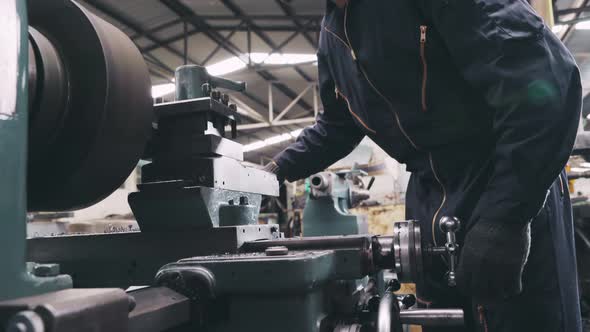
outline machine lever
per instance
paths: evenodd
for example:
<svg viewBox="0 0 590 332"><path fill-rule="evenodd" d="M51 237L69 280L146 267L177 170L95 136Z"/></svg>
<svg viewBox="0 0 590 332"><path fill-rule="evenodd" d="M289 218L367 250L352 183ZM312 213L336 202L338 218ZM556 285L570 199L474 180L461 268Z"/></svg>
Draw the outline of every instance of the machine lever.
<svg viewBox="0 0 590 332"><path fill-rule="evenodd" d="M370 190L372 187L374 183L375 179L375 177L371 177L371 178L367 187L367 190Z"/></svg>
<svg viewBox="0 0 590 332"><path fill-rule="evenodd" d="M217 88L222 88L239 92L242 92L246 90L246 83L244 82L234 81L210 75L205 67L191 64L178 67L175 72L176 96L176 100L184 100L197 98L210 97L209 93ZM220 93L218 97L222 97Z"/></svg>
<svg viewBox="0 0 590 332"><path fill-rule="evenodd" d="M211 84L214 88L222 88L239 92L242 92L246 90L246 83L244 82L238 81L234 81L227 79L219 77L211 76L209 76L209 80Z"/></svg>
<svg viewBox="0 0 590 332"><path fill-rule="evenodd" d="M447 282L450 287L456 287L456 268L458 261L458 252L459 246L456 239L456 234L460 229L461 224L459 218L445 216L440 219L439 223L439 227L442 232L445 233L446 241L444 249L444 253L447 257L449 269L446 275L447 279Z"/></svg>

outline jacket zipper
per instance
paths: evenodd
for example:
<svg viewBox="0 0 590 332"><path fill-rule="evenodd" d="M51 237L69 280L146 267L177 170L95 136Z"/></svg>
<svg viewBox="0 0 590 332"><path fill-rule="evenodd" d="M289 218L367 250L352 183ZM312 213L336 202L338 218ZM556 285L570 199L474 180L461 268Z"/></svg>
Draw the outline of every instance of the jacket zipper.
<svg viewBox="0 0 590 332"><path fill-rule="evenodd" d="M432 153L429 153L429 160L431 168L431 169L436 180L439 184L443 192L443 197L440 205L433 216L431 225L432 229L432 237L434 245L437 246L436 235L435 237L436 231L436 221L446 201L447 196L446 189L439 177L435 169L434 163L433 160Z"/></svg>
<svg viewBox="0 0 590 332"><path fill-rule="evenodd" d="M342 97L347 104L348 109L351 114L369 131L374 134L376 134L376 131L372 129L367 125L364 122L355 112L353 112L348 98L337 89L339 88L335 88L336 99L337 97L337 100L339 96Z"/></svg>
<svg viewBox="0 0 590 332"><path fill-rule="evenodd" d="M327 29L325 29L333 34L349 48L353 59L357 64L357 66L366 80L372 88L388 105L394 116L400 130L405 137L416 150L420 152L420 149L411 139L401 124L399 117L392 104L377 88L369 78L363 67L358 62L356 55L349 38L347 30L348 6L346 4L344 16L344 31L346 38L346 42L339 37L334 33ZM432 236L434 244L437 245L436 241L435 230L436 220L447 199L446 189L439 177L435 169L432 154L429 153L430 166L436 180L440 186L443 192L443 196L439 207L433 216L432 221ZM424 47L426 40L426 33L427 29L424 29ZM427 85L423 82L423 88ZM422 96L425 96L424 92ZM425 103L425 97L424 99L424 105Z"/></svg>
<svg viewBox="0 0 590 332"><path fill-rule="evenodd" d="M420 25L420 56L422 64L422 78L421 97L422 111L425 112L428 110L427 99L428 67L428 63L426 55L426 47L428 26L424 25ZM436 180L440 186L443 192L443 196L439 207L433 216L431 224L432 230L431 230L433 242L437 246L436 235L436 221L446 201L447 197L446 189L439 177L436 171L433 160L432 153L429 153L429 158L431 169Z"/></svg>
<svg viewBox="0 0 590 332"><path fill-rule="evenodd" d="M422 111L425 112L427 111L427 99L426 92L427 94L428 71L428 64L425 51L427 38L427 31L428 27L423 24L420 28L420 57L422 65L422 80L421 97Z"/></svg>
<svg viewBox="0 0 590 332"><path fill-rule="evenodd" d="M485 313L485 309L482 305L478 305L477 308L478 309L480 325L484 328L484 332L489 332L488 327L487 319Z"/></svg>
<svg viewBox="0 0 590 332"><path fill-rule="evenodd" d="M336 33L329 29L325 26L324 25L323 29L334 36L336 38L348 48L350 49L349 45L339 36ZM351 53L353 53L352 51Z"/></svg>
<svg viewBox="0 0 590 332"><path fill-rule="evenodd" d="M559 174L560 186L561 196L562 198L565 194L565 189L564 182L562 178L562 173Z"/></svg>

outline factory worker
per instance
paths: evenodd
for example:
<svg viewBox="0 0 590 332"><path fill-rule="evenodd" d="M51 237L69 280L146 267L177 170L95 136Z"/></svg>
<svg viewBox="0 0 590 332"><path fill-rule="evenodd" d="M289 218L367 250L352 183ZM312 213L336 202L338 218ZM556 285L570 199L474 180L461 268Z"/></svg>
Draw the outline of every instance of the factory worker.
<svg viewBox="0 0 590 332"><path fill-rule="evenodd" d="M442 216L456 216L464 223L458 240L461 246L456 287L448 287L444 276L447 266L442 259L435 260L418 295L420 304L429 308L462 306L469 314L467 331L512 332L532 331L571 332L581 331L571 208L564 168L573 147L580 115L582 91L579 72L571 54L525 0L328 0L320 37L318 54L319 86L323 110L314 126L305 129L294 143L274 158L265 168L290 181L304 178L322 170L351 152L364 137L368 136L412 173L406 196L406 218L420 221L425 245L442 245L445 239L437 224ZM448 331L439 328L426 331Z"/></svg>

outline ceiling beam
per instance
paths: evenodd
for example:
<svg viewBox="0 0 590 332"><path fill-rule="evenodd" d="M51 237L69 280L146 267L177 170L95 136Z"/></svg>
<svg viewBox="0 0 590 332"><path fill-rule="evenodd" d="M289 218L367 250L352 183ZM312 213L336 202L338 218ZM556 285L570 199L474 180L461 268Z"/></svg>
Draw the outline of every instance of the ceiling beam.
<svg viewBox="0 0 590 332"><path fill-rule="evenodd" d="M275 1L281 8L284 13L290 18L291 18L296 27L301 30L304 28L304 24L300 23L300 18L296 15L294 10L291 5L287 3L282 0L275 0ZM303 35L304 37L313 48L316 49L318 48L317 40L309 35L308 33L304 32Z"/></svg>
<svg viewBox="0 0 590 332"><path fill-rule="evenodd" d="M160 47L165 49L171 53L179 57L184 60L185 55L181 52L168 45L167 43L163 43L160 39L153 36L144 29L138 24L132 21L125 16L117 12L103 3L97 0L85 0L85 2L91 5L115 21L126 26L132 30L136 33L148 39ZM189 58L191 62L198 64L196 60Z"/></svg>
<svg viewBox="0 0 590 332"><path fill-rule="evenodd" d="M151 35L151 34L156 33L160 31L177 25L182 24L183 21L178 18L171 21L166 22L162 24L149 29L145 30L145 32ZM137 33L129 37L133 40L134 40L144 36L143 35Z"/></svg>
<svg viewBox="0 0 590 332"><path fill-rule="evenodd" d="M590 12L590 7L584 6L577 8L571 8L559 10L556 10L555 13L556 16L566 15L573 14L579 14L585 12Z"/></svg>
<svg viewBox="0 0 590 332"><path fill-rule="evenodd" d="M284 15L248 15L249 18L253 20L273 21L282 22L290 22L294 20L300 21L305 20L310 21L321 22L322 18L322 15L291 15L287 17ZM152 34L171 27L182 24L183 20L178 18L171 20L163 23L147 30L148 33ZM233 15L220 15L210 16L201 15L201 18L207 21L218 21L241 20L244 18ZM142 36L139 33L131 36L132 39L136 39ZM310 29L303 25L300 29ZM291 26L289 31L297 30ZM263 25L262 28L273 28L270 26L267 27Z"/></svg>
<svg viewBox="0 0 590 332"><path fill-rule="evenodd" d="M222 45L223 49L235 56L240 57L245 53L243 51L229 40L225 40L224 36L218 32L213 30L208 30L212 27L199 16L195 14L191 9L179 1L177 0L160 0L163 4L176 14L182 19L186 20L197 29L203 29L203 33L214 42ZM265 80L269 82L276 82L275 85L279 91L292 100L297 97L296 93L283 83L279 82L278 78L273 75L269 72L264 70L259 70L255 72ZM311 105L303 100L299 100L299 105L306 110L312 109Z"/></svg>
<svg viewBox="0 0 590 332"><path fill-rule="evenodd" d="M253 33L254 33L266 44L272 49L277 49L278 45L263 31L256 25L252 19L245 15L244 11L231 0L218 0L235 15L240 17L244 17L243 19L248 25ZM305 80L308 82L312 82L313 81L310 76L305 73L302 69L297 66L293 66L294 70Z"/></svg>
<svg viewBox="0 0 590 332"><path fill-rule="evenodd" d="M570 38L572 34L575 29L575 25L573 23L572 25L568 25L568 26L564 34L561 36L561 40L565 43ZM583 2L576 8L584 8L588 6L590 2L590 0L583 0ZM574 19L578 19L581 17L582 13L576 13Z"/></svg>
<svg viewBox="0 0 590 332"><path fill-rule="evenodd" d="M213 51L208 54L203 61L203 66L205 66L218 52L222 49L222 45L218 44ZM232 31L226 36L225 37L226 40L230 40L233 36L238 30L236 30L244 24L242 20L236 27L233 31Z"/></svg>

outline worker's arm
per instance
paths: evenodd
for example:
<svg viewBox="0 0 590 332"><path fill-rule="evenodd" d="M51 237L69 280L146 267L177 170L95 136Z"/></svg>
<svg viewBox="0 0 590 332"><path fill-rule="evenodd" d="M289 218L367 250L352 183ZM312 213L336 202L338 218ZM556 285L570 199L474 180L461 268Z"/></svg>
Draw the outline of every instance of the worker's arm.
<svg viewBox="0 0 590 332"><path fill-rule="evenodd" d="M296 141L273 159L279 169L273 171L290 181L307 177L324 169L348 154L355 148L362 139L364 135L356 125L343 100L336 98L335 87L326 62L322 55L318 55L319 83L320 97L323 104L324 111L319 114L315 125L304 129Z"/></svg>
<svg viewBox="0 0 590 332"><path fill-rule="evenodd" d="M440 35L456 66L466 81L482 96L493 111L493 134L495 138L495 151L491 157L494 166L491 178L473 213L472 228L467 232L462 260L464 269L479 271L465 274L467 287L486 289L485 284L489 282L488 291L504 297L519 291L520 285L510 285L513 276L500 274L515 272L523 267L512 263L524 263L528 254L526 227L528 222L537 215L544 202L547 190L566 164L574 143L581 109L581 86L579 72L571 55L564 46L549 30L524 0L420 0L424 15ZM495 285L480 274L490 273L486 266L497 270L491 273L490 278L501 269L497 278L506 278ZM515 247L497 248L495 253L491 247L503 245L514 242ZM512 248L514 253L501 255ZM493 255L498 258L495 266ZM525 257L518 256L521 251Z"/></svg>

